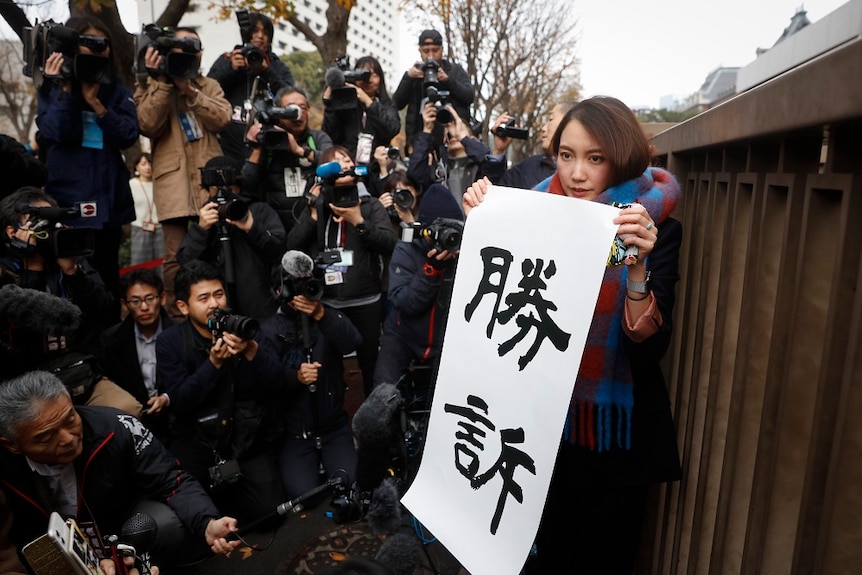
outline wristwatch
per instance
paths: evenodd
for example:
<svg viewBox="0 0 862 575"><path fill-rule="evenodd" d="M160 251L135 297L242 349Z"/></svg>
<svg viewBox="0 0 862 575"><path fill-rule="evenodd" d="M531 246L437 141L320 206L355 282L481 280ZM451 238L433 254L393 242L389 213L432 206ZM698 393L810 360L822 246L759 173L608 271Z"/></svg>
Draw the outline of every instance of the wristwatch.
<svg viewBox="0 0 862 575"><path fill-rule="evenodd" d="M303 153L302 157L306 159L308 159L310 155L311 155L313 150L307 145L303 145Z"/></svg>
<svg viewBox="0 0 862 575"><path fill-rule="evenodd" d="M360 222L354 226L358 234L363 235L365 234L367 230L367 226L364 220Z"/></svg>
<svg viewBox="0 0 862 575"><path fill-rule="evenodd" d="M643 282L637 282L627 278L627 290L637 293L645 294L649 292L651 288L651 271L647 271L645 279Z"/></svg>

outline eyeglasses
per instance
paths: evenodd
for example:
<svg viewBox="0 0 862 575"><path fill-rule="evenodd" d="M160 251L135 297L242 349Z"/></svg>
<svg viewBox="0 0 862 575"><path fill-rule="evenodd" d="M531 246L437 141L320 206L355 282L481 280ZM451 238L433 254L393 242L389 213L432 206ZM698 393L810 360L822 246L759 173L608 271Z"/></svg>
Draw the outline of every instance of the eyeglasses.
<svg viewBox="0 0 862 575"><path fill-rule="evenodd" d="M136 308L140 307L142 303L146 303L148 306L152 306L159 297L154 294L149 294L143 298L139 298L135 297L125 300L126 304L132 308Z"/></svg>

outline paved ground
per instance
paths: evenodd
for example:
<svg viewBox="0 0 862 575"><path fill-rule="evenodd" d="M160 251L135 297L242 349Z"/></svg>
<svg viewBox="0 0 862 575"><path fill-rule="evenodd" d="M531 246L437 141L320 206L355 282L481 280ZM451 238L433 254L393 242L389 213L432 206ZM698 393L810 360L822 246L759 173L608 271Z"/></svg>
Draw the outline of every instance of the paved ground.
<svg viewBox="0 0 862 575"><path fill-rule="evenodd" d="M379 547L380 539L373 536L365 521L340 525L331 517L326 515L334 510L328 497L315 505L295 513L289 513L276 528L244 537L249 546L242 546L229 557L217 556L199 564L168 575L292 575L316 572L322 555L332 558L331 564L356 556L372 558ZM409 524L405 524L403 532L410 535L415 543L417 561L422 564L413 572L417 575L467 575L462 567L439 542L434 541L424 545ZM361 375L353 357L345 360L345 375L349 386L344 408L352 416L364 398L361 382ZM346 529L353 533L366 533L364 541L350 546L344 554L327 550L330 541ZM425 539L433 539L432 534L424 533Z"/></svg>

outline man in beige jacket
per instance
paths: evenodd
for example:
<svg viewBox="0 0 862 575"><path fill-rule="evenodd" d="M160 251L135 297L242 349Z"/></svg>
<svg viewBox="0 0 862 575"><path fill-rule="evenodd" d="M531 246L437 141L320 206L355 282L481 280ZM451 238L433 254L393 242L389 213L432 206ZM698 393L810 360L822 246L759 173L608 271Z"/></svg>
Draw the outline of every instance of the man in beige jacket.
<svg viewBox="0 0 862 575"><path fill-rule="evenodd" d="M196 218L200 207L209 200L208 191L200 186L200 169L211 158L223 155L217 136L230 122L232 109L217 81L199 74L194 79L167 76L162 55L152 47L147 47L144 59L149 76L137 84L134 96L141 133L151 139L153 160L153 191L156 208L163 230L165 247L164 282L168 298L167 307L171 315L178 316L173 291L174 278L180 266L176 259L176 254L185 235L191 218ZM196 50L199 67L201 55L197 33L190 29L178 28L173 38L189 42L182 48L172 48L176 52Z"/></svg>

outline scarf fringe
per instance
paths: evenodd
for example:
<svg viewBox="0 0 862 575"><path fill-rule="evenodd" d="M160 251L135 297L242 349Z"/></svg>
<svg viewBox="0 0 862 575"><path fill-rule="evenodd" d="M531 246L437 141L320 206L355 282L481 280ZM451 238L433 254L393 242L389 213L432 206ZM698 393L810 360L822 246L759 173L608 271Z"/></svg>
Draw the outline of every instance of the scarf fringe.
<svg viewBox="0 0 862 575"><path fill-rule="evenodd" d="M564 431L564 436L570 441L585 448L602 452L616 448L631 450L631 409L620 405L598 405L592 402L574 399Z"/></svg>

